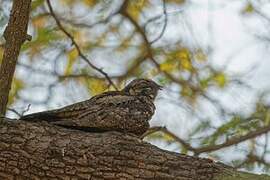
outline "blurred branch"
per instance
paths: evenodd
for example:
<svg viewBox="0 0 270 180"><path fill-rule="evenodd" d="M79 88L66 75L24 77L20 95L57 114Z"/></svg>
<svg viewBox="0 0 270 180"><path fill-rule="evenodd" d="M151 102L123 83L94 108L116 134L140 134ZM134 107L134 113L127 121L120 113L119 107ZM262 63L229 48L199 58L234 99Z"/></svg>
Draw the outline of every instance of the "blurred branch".
<svg viewBox="0 0 270 180"><path fill-rule="evenodd" d="M268 163L264 158L259 157L256 155L252 153L251 153L249 154L248 154L246 158L240 163L235 166L234 167L238 169L241 168L246 167L244 166L254 165L254 163L262 164L269 167L270 165L269 161Z"/></svg>
<svg viewBox="0 0 270 180"><path fill-rule="evenodd" d="M245 135L238 137L236 137L229 139L223 143L214 145L209 145L204 147L200 147L196 148L192 146L184 140L177 136L166 128L167 127L153 127L148 130L145 134L143 134L141 138L143 138L151 134L159 131L164 133L172 137L177 142L183 145L183 147L190 151L194 152L195 155L198 155L202 153L207 153L221 149L234 145L238 144L247 140L255 138L258 136L262 135L270 131L270 125L263 127L256 129L258 130L252 131L250 132Z"/></svg>
<svg viewBox="0 0 270 180"><path fill-rule="evenodd" d="M116 86L106 72L105 72L100 68L97 67L93 64L90 61L82 52L78 44L75 40L73 36L64 28L54 12L50 2L50 0L48 0L46 1L49 8L50 13L54 19L56 23L59 28L72 42L72 43L75 47L78 52L79 56L91 67L95 70L102 74L106 79L109 83L109 85L112 85L117 91L117 87Z"/></svg>
<svg viewBox="0 0 270 180"><path fill-rule="evenodd" d="M141 56L137 57L134 61L133 59L134 63L131 66L125 73L118 75L111 75L110 78L113 79L117 79L121 81L122 80L132 75L135 70L140 66L140 64L144 62L146 58L146 56ZM91 75L85 74L71 74L69 75L58 75L58 77L61 81L61 79L74 78L89 78L104 79L104 78Z"/></svg>
<svg viewBox="0 0 270 180"><path fill-rule="evenodd" d="M256 8L254 8L254 12L263 18L270 23L270 17Z"/></svg>
<svg viewBox="0 0 270 180"><path fill-rule="evenodd" d="M148 43L153 44L156 42L163 36L167 26L168 18L166 7L166 3L165 0L161 1L163 2L163 8L164 22L162 29L159 35L155 39Z"/></svg>
<svg viewBox="0 0 270 180"><path fill-rule="evenodd" d="M200 148L197 148L195 153L198 154L200 154L206 152L210 152L214 151L227 147L238 144L244 141L255 138L256 137L264 134L270 131L270 125L267 126L263 127L262 127L254 131L252 131L248 133L247 134L242 136L229 139L223 143L215 145L212 145Z"/></svg>
<svg viewBox="0 0 270 180"><path fill-rule="evenodd" d="M31 4L31 0L27 0L23 1L19 0L14 0L11 11L10 16L9 22L4 32L4 37L6 41L5 48L1 65L0 70L0 116L5 115L6 111L7 104L8 102L9 92L11 88L12 81L14 74L18 57L20 52L20 49L25 40L31 40L31 36L27 34L27 30L29 18Z"/></svg>
<svg viewBox="0 0 270 180"><path fill-rule="evenodd" d="M128 1L123 1L125 2L120 10L120 14L128 19L130 23L134 26L137 31L141 36L144 42L144 44L146 48L147 58L149 58L153 64L154 64L158 71L164 74L167 78L176 83L180 85L184 85L188 83L184 80L177 78L174 77L174 76L167 72L162 70L160 67L160 65L156 60L152 51L151 44L148 39L144 30L127 11ZM202 91L198 88L190 84L189 87L195 92L199 92Z"/></svg>
<svg viewBox="0 0 270 180"><path fill-rule="evenodd" d="M66 17L59 17L59 21L60 20L64 22L72 25L76 27L85 28L92 28L97 25L101 24L105 24L109 22L110 22L110 21L113 17L119 13L119 9L118 11L112 13L105 18L99 21L95 22L91 24L84 23L80 22L82 23L77 23L76 21L71 19L67 19Z"/></svg>
<svg viewBox="0 0 270 180"><path fill-rule="evenodd" d="M192 152L196 151L196 148L193 148L191 145L181 138L177 136L166 128L167 127L151 127L148 131L141 136L141 139L147 136L156 132L162 132L170 136L178 142L183 145L183 147L187 149L187 150L194 151Z"/></svg>

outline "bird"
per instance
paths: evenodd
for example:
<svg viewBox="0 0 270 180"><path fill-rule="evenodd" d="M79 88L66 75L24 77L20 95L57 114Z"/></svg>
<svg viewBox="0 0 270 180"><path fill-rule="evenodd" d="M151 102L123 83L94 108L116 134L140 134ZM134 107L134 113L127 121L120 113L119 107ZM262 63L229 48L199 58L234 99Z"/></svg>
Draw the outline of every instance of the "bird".
<svg viewBox="0 0 270 180"><path fill-rule="evenodd" d="M132 81L120 91L108 91L95 96L87 100L66 106L58 109L34 113L20 117L20 120L34 122L41 122L45 121L54 125L61 126L67 128L76 129L94 132L117 131L127 133L131 133L141 137L150 127L149 122L155 111L154 101L159 91L163 88L152 80L140 78Z"/></svg>

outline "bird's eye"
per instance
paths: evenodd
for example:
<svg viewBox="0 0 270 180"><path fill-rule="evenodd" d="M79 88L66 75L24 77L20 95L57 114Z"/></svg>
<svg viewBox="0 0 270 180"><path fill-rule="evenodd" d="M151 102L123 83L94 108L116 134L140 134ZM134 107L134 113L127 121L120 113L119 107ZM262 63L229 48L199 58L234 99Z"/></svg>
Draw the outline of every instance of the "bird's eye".
<svg viewBox="0 0 270 180"><path fill-rule="evenodd" d="M144 92L149 92L153 89L149 87L147 88L145 88L141 91Z"/></svg>

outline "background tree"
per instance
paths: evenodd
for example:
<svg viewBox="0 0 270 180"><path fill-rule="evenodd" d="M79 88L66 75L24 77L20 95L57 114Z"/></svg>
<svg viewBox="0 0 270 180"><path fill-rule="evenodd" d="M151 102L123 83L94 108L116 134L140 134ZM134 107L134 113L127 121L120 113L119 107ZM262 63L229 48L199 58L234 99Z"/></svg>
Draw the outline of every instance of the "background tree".
<svg viewBox="0 0 270 180"><path fill-rule="evenodd" d="M257 84L248 81L256 70L252 67L236 73L227 70L230 63L215 59L219 47L214 45L215 37L211 32L213 24L209 19L208 34L208 40L204 41L205 35L199 32L191 19L194 8L206 5L198 2L179 0L148 1L150 0L122 1L102 0L104 1L78 0L74 1L64 0L54 1L36 0L32 2L28 34L32 35L32 41L25 43L22 48L8 100L9 117L12 111L21 114L29 109L27 105L31 104L29 112L53 108L78 101L107 90L121 89L131 79L137 77L145 77L153 79L166 87L158 102L157 115L152 123L153 127L146 136L146 140L167 149L192 155L209 157L246 170L263 170L268 172L269 163L269 142L267 133L270 129L268 100L267 83L257 89ZM250 1L237 4L237 10L245 21L247 30L252 28L253 36L252 44L268 45L269 34L267 31L270 19L264 8L269 6L269 2L257 1ZM9 16L9 12L12 2L2 0L0 26L3 33ZM210 12L221 5L211 2L206 9ZM4 38L0 47L0 54L4 52ZM168 112L176 114L174 116L166 116ZM229 156L232 152L240 156ZM237 59L234 53L230 59ZM246 53L248 49L240 48ZM204 18L197 15L197 19ZM198 35L202 38L197 41Z"/></svg>

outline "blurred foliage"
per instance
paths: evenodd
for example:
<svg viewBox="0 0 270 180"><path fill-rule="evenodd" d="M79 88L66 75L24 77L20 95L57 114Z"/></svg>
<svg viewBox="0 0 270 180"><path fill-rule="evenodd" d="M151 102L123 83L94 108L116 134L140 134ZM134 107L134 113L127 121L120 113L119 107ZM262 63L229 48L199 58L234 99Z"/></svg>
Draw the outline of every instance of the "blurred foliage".
<svg viewBox="0 0 270 180"><path fill-rule="evenodd" d="M9 95L8 106L12 105L11 104L15 102L18 97L18 93L23 89L25 85L23 81L17 78L14 78L11 86L11 91L10 89Z"/></svg>
<svg viewBox="0 0 270 180"><path fill-rule="evenodd" d="M56 15L65 29L77 43L81 51L93 64L107 72L120 90L130 78L145 77L153 79L165 87L177 86L177 96L175 100L196 109L201 98L207 98L208 93L212 90L223 91L232 86L235 81L234 76L230 74L221 68L217 69L212 66L208 49L204 47L191 45L183 41L184 37L175 37L174 41L164 38L164 31L160 32L163 27L169 26L165 17L171 14L163 10L164 7L185 8L190 2L186 0L166 0L162 1L136 0L129 1L125 10L136 23L132 22L120 12L121 1L105 0L65 0L51 1ZM75 88L82 87L92 96L108 90L113 90L106 79L84 62L78 51L70 39L59 28L50 14L45 0L33 0L29 31L33 37L32 41L25 43L22 48L22 53L18 65L18 69L22 68L26 71L33 72L56 78L52 83L47 85L49 93L53 87L60 84L69 90L68 82L76 82ZM213 123L213 119L205 119L198 121L185 137L187 142L196 147L200 147L216 145L226 141L226 140L243 136L262 127L269 125L270 119L269 107L259 99L253 112L247 115L239 114L226 114L220 118L225 119L219 124ZM22 77L17 73L12 84L9 100L9 107L13 107L17 101L22 100L21 92L27 89L29 84L34 87L48 81L41 79L35 84L31 84L27 77ZM269 169L266 163L255 158L257 145L253 140L253 145L248 148L248 154L245 159L235 159L231 161L237 167L254 168L256 163L264 164L265 169ZM177 141L167 133L157 132L148 136L148 140L163 140L170 145ZM242 15L254 13L255 8L252 2L246 2L241 11ZM8 16L0 13L0 28L4 28L1 22L7 22ZM189 153L188 149L184 146L179 145L178 150L183 153ZM149 48L156 64L149 60ZM0 63L3 53L3 46L0 46ZM161 36L156 42L152 43L151 38ZM149 44L145 44L143 34L148 38ZM146 25L152 27L153 31L147 31ZM24 103L31 103L31 100L22 99ZM220 106L214 101L209 99L216 107ZM52 99L48 96L45 104ZM4 44L4 40L0 40L0 44ZM136 25L140 27L141 33ZM27 63L23 64L27 58Z"/></svg>
<svg viewBox="0 0 270 180"><path fill-rule="evenodd" d="M1 64L4 50L4 48L0 47L0 64Z"/></svg>
<svg viewBox="0 0 270 180"><path fill-rule="evenodd" d="M254 8L253 4L249 2L249 3L246 4L242 11L243 14L248 14L253 13L255 9Z"/></svg>

